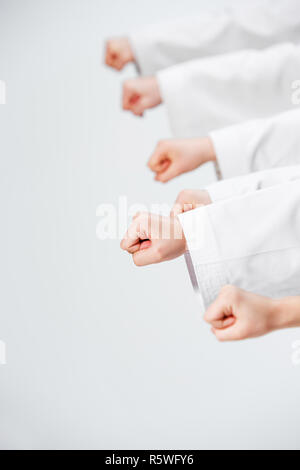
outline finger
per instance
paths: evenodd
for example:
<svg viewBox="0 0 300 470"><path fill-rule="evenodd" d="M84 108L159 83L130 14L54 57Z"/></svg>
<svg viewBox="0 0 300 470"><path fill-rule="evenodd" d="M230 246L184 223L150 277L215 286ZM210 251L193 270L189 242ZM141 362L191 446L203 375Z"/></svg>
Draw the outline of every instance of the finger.
<svg viewBox="0 0 300 470"><path fill-rule="evenodd" d="M190 203L180 203L176 202L173 207L172 211L171 212L172 215L178 215L192 210L196 208L195 207L194 204Z"/></svg>
<svg viewBox="0 0 300 470"><path fill-rule="evenodd" d="M146 240L142 241L140 245L140 249L141 251L150 248L152 243L151 240Z"/></svg>
<svg viewBox="0 0 300 470"><path fill-rule="evenodd" d="M131 98L129 103L131 111L137 116L143 116L144 112L147 108L143 99L142 95L135 93L134 93Z"/></svg>
<svg viewBox="0 0 300 470"><path fill-rule="evenodd" d="M166 152L159 149L157 149L153 154L149 160L148 163L148 167L153 171L158 173L166 170L170 163L170 160Z"/></svg>
<svg viewBox="0 0 300 470"><path fill-rule="evenodd" d="M149 265L157 263L159 260L157 253L154 248L152 244L148 249L139 250L139 251L133 254L133 260L135 264L135 265L140 267Z"/></svg>
<svg viewBox="0 0 300 470"><path fill-rule="evenodd" d="M183 213L183 206L181 204L177 203L175 203L171 211L171 216L175 216L174 217L178 215Z"/></svg>
<svg viewBox="0 0 300 470"><path fill-rule="evenodd" d="M156 175L156 180L160 182L165 183L171 180L176 177L181 173L175 165L170 165L167 169L167 170L160 173Z"/></svg>
<svg viewBox="0 0 300 470"><path fill-rule="evenodd" d="M227 328L231 326L235 323L236 319L232 316L230 317L223 319L225 320L220 320L212 321L211 324L214 329L223 329Z"/></svg>
<svg viewBox="0 0 300 470"><path fill-rule="evenodd" d="M121 242L121 249L125 251L132 252L136 251L140 243L140 238L136 232L135 236L132 232L132 228L131 231L128 230L125 235Z"/></svg>
<svg viewBox="0 0 300 470"><path fill-rule="evenodd" d="M220 329L212 328L212 331L213 333L220 342L236 341L238 340L238 336L235 333L234 325L233 327L229 327L224 329Z"/></svg>
<svg viewBox="0 0 300 470"><path fill-rule="evenodd" d="M211 323L215 321L224 320L225 320L226 317L231 316L228 312L228 301L221 296L219 296L210 306L207 310L204 318L206 322Z"/></svg>
<svg viewBox="0 0 300 470"><path fill-rule="evenodd" d="M146 218L141 220L137 218L132 223L121 243L121 247L122 249L131 253L136 251L140 244L141 240L146 240L150 237L147 235L149 231L148 223Z"/></svg>
<svg viewBox="0 0 300 470"><path fill-rule="evenodd" d="M163 173L168 170L172 163L168 158L166 158L160 162L159 166L156 172L156 177L160 176L158 175L162 173Z"/></svg>
<svg viewBox="0 0 300 470"><path fill-rule="evenodd" d="M130 110L131 108L131 103L132 97L134 92L125 84L123 86L123 109L126 110Z"/></svg>
<svg viewBox="0 0 300 470"><path fill-rule="evenodd" d="M116 66L114 65L118 62L119 56L118 52L111 48L112 47L108 45L106 51L106 63L111 66Z"/></svg>

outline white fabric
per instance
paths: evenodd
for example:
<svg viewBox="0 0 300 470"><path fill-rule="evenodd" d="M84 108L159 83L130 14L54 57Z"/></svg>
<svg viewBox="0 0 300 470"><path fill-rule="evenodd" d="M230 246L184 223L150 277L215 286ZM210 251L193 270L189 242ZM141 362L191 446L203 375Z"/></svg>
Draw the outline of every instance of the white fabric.
<svg viewBox="0 0 300 470"><path fill-rule="evenodd" d="M247 48L261 49L276 43L288 41L300 41L300 31L299 0L260 0L254 5L241 5L234 9L228 8L224 11L171 21L147 27L141 31L130 35L130 39L141 73L145 75L153 75L159 70L169 67L175 64L202 57L222 54Z"/></svg>
<svg viewBox="0 0 300 470"><path fill-rule="evenodd" d="M238 177L223 180L213 184L210 184L206 189L209 193L210 197L213 202L218 202L224 200L242 196L263 189L282 184L282 182L300 180L300 165L286 167L270 169Z"/></svg>
<svg viewBox="0 0 300 470"><path fill-rule="evenodd" d="M173 134L177 137L193 137L201 135L205 135L214 130L249 120L271 116L296 107L292 100L293 92L292 86L300 75L300 46L291 43L277 45L261 51L251 50L242 51L222 56L197 60L172 67L158 73L158 80L163 100L166 105Z"/></svg>
<svg viewBox="0 0 300 470"><path fill-rule="evenodd" d="M300 167L272 170L255 175L240 177L234 191L226 193L229 198L186 213L179 216L185 235L205 307L215 300L222 286L230 284L264 295L275 297L300 294ZM219 183L221 185L230 184L229 180Z"/></svg>
<svg viewBox="0 0 300 470"><path fill-rule="evenodd" d="M220 170L223 178L230 178L266 169L286 166L300 164L300 108L266 119L261 119L252 121L237 125L214 132L210 134L215 149Z"/></svg>

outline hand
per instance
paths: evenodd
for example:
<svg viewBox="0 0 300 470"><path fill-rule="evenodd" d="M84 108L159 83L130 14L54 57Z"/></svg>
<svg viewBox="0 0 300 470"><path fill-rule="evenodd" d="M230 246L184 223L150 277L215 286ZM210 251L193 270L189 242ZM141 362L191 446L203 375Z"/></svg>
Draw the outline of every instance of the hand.
<svg viewBox="0 0 300 470"><path fill-rule="evenodd" d="M174 259L185 253L186 249L186 242L181 225L177 217L165 217L148 213L141 213L136 215L124 238L121 243L121 248L132 255L134 263L138 266L143 266L162 262Z"/></svg>
<svg viewBox="0 0 300 470"><path fill-rule="evenodd" d="M158 106L162 101L161 97L158 83L156 77L141 77L141 78L126 80L123 86L123 109L130 111L137 116L143 117L145 110Z"/></svg>
<svg viewBox="0 0 300 470"><path fill-rule="evenodd" d="M188 211L193 210L202 206L208 205L212 203L211 199L207 190L182 190L179 194L173 207L171 214L175 216Z"/></svg>
<svg viewBox="0 0 300 470"><path fill-rule="evenodd" d="M160 141L156 148L148 163L149 168L156 174L155 179L158 181L165 183L182 174L193 170L205 163L211 161L216 161L216 154L211 139L207 137L205 138L197 138Z"/></svg>
<svg viewBox="0 0 300 470"><path fill-rule="evenodd" d="M280 302L271 299L247 292L233 286L226 286L221 291L217 299L208 309L205 315L205 321L211 324L213 333L219 341L235 341L262 336L276 330L284 327L281 321Z"/></svg>
<svg viewBox="0 0 300 470"><path fill-rule="evenodd" d="M134 56L129 40L126 38L116 38L107 41L106 46L106 51L105 64L119 71L122 70L125 65L131 62L134 62Z"/></svg>

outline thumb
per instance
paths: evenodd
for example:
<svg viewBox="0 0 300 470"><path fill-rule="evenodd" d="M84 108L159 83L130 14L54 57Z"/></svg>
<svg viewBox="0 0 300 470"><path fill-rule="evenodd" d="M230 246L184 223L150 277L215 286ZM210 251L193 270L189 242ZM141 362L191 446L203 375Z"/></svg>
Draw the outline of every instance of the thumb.
<svg viewBox="0 0 300 470"><path fill-rule="evenodd" d="M218 320L214 321L211 322L212 327L215 329L221 330L227 328L231 326L235 323L236 320L235 317L231 316L232 317L228 317L222 320Z"/></svg>
<svg viewBox="0 0 300 470"><path fill-rule="evenodd" d="M156 180L160 182L165 183L171 180L176 177L180 174L180 170L173 164L174 165L170 164L172 165L168 165L166 170L159 172L156 177Z"/></svg>
<svg viewBox="0 0 300 470"><path fill-rule="evenodd" d="M237 334L236 333L235 325L232 326L224 329L217 329L213 327L212 329L212 333L216 336L217 340L221 342L235 341L239 338Z"/></svg>
<svg viewBox="0 0 300 470"><path fill-rule="evenodd" d="M205 314L204 318L207 323L211 323L220 321L224 321L227 318L232 316L232 313L231 304L229 304L228 299L221 295L219 295L217 299L210 305Z"/></svg>
<svg viewBox="0 0 300 470"><path fill-rule="evenodd" d="M131 87L125 84L124 86L123 84L123 109L126 110L132 110L134 106L138 103L140 99L140 95Z"/></svg>
<svg viewBox="0 0 300 470"><path fill-rule="evenodd" d="M130 103L131 109L136 115L141 116L144 114L145 110L149 109L152 106L149 106L149 101L145 95L135 93L132 97Z"/></svg>
<svg viewBox="0 0 300 470"><path fill-rule="evenodd" d="M148 166L152 171L157 172L161 172L165 170L166 164L168 161L168 156L166 152L164 151L158 146L158 147L154 152L150 158L148 162Z"/></svg>

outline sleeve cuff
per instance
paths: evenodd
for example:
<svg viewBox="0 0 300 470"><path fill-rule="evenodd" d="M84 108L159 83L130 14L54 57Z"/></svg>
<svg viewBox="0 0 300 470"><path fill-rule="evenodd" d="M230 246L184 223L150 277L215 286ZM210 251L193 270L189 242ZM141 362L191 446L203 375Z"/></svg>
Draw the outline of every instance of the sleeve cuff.
<svg viewBox="0 0 300 470"><path fill-rule="evenodd" d="M220 262L219 251L211 223L209 219L208 207L204 207L180 215L178 216L182 226L187 242L190 258L192 262L197 282L197 291L200 295L205 309L216 299L222 287L229 283L229 277L223 262Z"/></svg>
<svg viewBox="0 0 300 470"><path fill-rule="evenodd" d="M223 178L231 178L243 175L248 174L250 170L245 153L245 141L241 143L240 132L237 126L236 126L223 129L210 133L210 138L211 138L216 152L218 165Z"/></svg>
<svg viewBox="0 0 300 470"><path fill-rule="evenodd" d="M187 136L187 129L189 128L188 121L188 112L187 114L188 105L184 106L180 97L183 86L184 76L180 71L182 69L182 65L177 65L158 72L156 75L158 82L163 103L164 103L166 108L171 130L174 136L178 137L178 138Z"/></svg>

